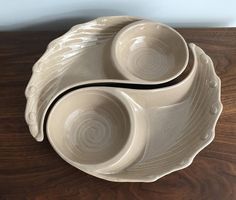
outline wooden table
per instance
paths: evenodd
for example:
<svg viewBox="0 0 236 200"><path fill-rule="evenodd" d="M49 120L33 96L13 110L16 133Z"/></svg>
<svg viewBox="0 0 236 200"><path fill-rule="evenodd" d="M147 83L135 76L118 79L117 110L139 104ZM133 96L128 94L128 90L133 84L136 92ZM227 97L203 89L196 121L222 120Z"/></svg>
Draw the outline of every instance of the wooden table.
<svg viewBox="0 0 236 200"><path fill-rule="evenodd" d="M224 109L216 128L216 137L213 142L197 156L191 166L183 170L171 174L153 183L114 183L98 179L82 172L74 168L62 160L54 151L46 139L41 143L36 142L30 134L27 126L24 120L25 99L24 94L24 90L31 75L32 64L42 55L49 41L59 36L63 32L26 32L0 33L0 199L93 199L130 199L197 200L205 199L216 200L232 200L236 199L236 29L178 29L188 41L194 42L206 51L206 52L213 60L216 70L222 81L222 100Z"/></svg>

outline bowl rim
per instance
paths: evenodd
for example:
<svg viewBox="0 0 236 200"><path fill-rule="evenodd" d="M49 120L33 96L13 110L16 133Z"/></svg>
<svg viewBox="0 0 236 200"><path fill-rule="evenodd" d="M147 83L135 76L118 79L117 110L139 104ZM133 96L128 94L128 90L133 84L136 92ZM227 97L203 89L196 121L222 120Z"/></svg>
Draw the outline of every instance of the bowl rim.
<svg viewBox="0 0 236 200"><path fill-rule="evenodd" d="M62 158L68 162L71 162L78 166L86 169L87 170L100 171L109 170L107 171L112 170L113 166L122 161L133 146L134 145L135 133L135 123L136 125L135 113L134 109L125 97L119 92L115 90L115 91L111 92L101 88L97 88L95 89L92 87L85 88L87 87L79 89L73 90L64 95L57 100L50 111L47 118L46 122L46 131L47 137L53 148ZM126 140L119 151L112 157L105 161L97 163L91 164L83 164L76 161L74 161L69 158L59 149L57 144L54 141L52 136L50 136L54 133L50 133L49 128L49 124L51 116L51 115L55 110L61 104L64 99L69 97L78 93L90 91L90 90L94 90L97 92L104 92L107 99L107 94L109 99L114 98L112 101L117 100L121 103L127 113L127 117L129 120L129 132L127 132L128 136Z"/></svg>
<svg viewBox="0 0 236 200"><path fill-rule="evenodd" d="M130 80L152 84L161 84L166 83L172 80L173 80L183 73L187 66L189 61L189 51L187 43L181 34L178 32L173 28L165 24L151 20L143 19L144 20L139 20L131 23L125 26L118 31L114 37L111 43L111 59L114 65L120 74L127 79ZM146 80L134 75L121 65L118 58L117 57L117 44L119 41L120 37L124 35L125 33L131 29L135 28L135 27L140 25L141 24L151 24L160 26L165 28L173 33L178 37L179 37L182 42L184 46L185 54L185 61L183 65L178 72L172 75L167 78L159 80L151 81Z"/></svg>

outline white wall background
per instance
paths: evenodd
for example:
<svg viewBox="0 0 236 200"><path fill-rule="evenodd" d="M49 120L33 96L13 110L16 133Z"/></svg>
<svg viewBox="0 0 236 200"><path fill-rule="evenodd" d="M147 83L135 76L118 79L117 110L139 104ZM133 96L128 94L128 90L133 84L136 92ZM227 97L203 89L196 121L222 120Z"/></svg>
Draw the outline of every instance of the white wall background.
<svg viewBox="0 0 236 200"><path fill-rule="evenodd" d="M14 30L18 29L33 30L50 30L67 29L73 25L99 16L116 15L129 15L142 17L160 21L176 27L223 27L236 26L236 0L41 0L37 1L31 0L0 0L0 30Z"/></svg>

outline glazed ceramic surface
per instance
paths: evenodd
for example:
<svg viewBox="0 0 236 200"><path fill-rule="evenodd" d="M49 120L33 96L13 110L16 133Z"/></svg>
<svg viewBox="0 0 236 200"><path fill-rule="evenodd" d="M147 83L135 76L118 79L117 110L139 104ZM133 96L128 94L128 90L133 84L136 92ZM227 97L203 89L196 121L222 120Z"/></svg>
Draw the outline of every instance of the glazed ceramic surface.
<svg viewBox="0 0 236 200"><path fill-rule="evenodd" d="M188 63L189 56L187 44L181 35L173 29L168 26L155 22L142 20L130 24L126 26L117 33L113 40L112 45L111 54L114 64L119 72L125 77L130 80L142 82L146 81L146 82L155 84L162 83L172 80L181 74L184 70Z"/></svg>
<svg viewBox="0 0 236 200"><path fill-rule="evenodd" d="M198 47L191 45L194 56L194 64L192 69L185 79L172 86L157 89L137 90L133 88L133 83L149 85L150 81L142 77L140 81L125 77L118 69L111 56L112 42L115 35L125 26L139 20L131 17L103 17L84 24L77 25L61 37L51 42L44 54L33 67L33 73L25 92L27 99L25 117L33 137L38 141L42 141L46 132L49 140L53 147L62 158L72 165L92 175L111 181L137 181L148 182L153 181L171 172L188 166L199 151L212 141L216 122L222 109L220 101L220 81L215 73L211 59ZM97 150L95 154L89 151ZM114 83L116 87L109 87ZM98 135L94 136L95 129ZM90 121L89 126L86 121Z"/></svg>
<svg viewBox="0 0 236 200"><path fill-rule="evenodd" d="M210 58L198 47L193 44L190 44L194 57L194 64L190 73L184 80L175 85L163 88L148 90L138 90L123 88L117 88L106 86L94 86L82 88L80 84L72 86L58 94L55 98L55 104L49 111L49 115L46 126L49 140L54 148L62 158L74 166L88 173L101 178L112 181L136 181L151 182L169 173L183 168L189 165L192 161L196 154L213 140L215 126L222 109L222 105L220 101L220 81L215 73L213 64ZM90 150L95 150L97 156L93 155L89 156L89 151L85 150L88 146ZM100 137L94 137L91 127L95 128L97 133L100 133ZM96 95L99 101L95 102L88 95ZM129 143L131 135L138 138L136 141ZM89 125L84 124L84 120L89 121ZM68 127L74 130L67 132ZM106 167L100 164L106 162ZM83 104L84 99L88 104ZM57 96L61 96L57 102ZM111 134L116 140L112 140ZM116 130L120 131L118 136ZM84 152L78 149L83 148ZM61 121L61 126L57 126ZM108 149L103 151L103 147ZM111 161L111 157L116 159ZM111 146L118 147L113 149ZM78 140L74 139L78 136ZM134 147L138 147L138 151Z"/></svg>

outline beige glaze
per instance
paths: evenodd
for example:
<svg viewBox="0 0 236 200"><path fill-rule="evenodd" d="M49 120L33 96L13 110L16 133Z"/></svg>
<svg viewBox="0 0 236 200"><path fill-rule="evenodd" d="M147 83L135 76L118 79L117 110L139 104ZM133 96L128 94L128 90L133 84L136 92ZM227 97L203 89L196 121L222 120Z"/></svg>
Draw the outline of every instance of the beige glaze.
<svg viewBox="0 0 236 200"><path fill-rule="evenodd" d="M63 159L74 166L92 175L111 181L128 181L135 182L139 181L146 182L154 181L163 176L174 171L187 167L192 161L196 154L213 140L216 122L222 110L222 105L220 101L220 80L215 73L213 64L210 58L198 47L192 44L190 46L193 52L194 58L194 64L192 70L186 79L175 85L164 88L149 90L137 90L121 88L101 87L94 87L76 90L61 98L54 106L49 116L47 130L49 140L54 148ZM59 133L54 128L59 116L55 111L58 107L64 107L62 101L73 102L66 98L72 98L77 95L83 95L85 91L88 94L90 90L98 94L114 95L111 98L120 99L119 107L126 113L126 117L122 118L116 106L112 106L114 109L109 109L109 113L116 112L115 116L120 117L120 121L116 124L122 129L125 130L123 118L127 122L133 122L133 126L137 128L133 133L138 138L134 144L140 144L145 139L144 147L140 146L142 150L137 154L136 148L131 148L127 155L123 156L123 159L116 160L117 167L108 161L106 165L107 170L98 166L86 165L81 165L80 160L72 159L63 152L68 152L65 143L58 143L58 141L66 141L65 136L65 132L61 127L62 138L58 139L57 134ZM119 148L120 146L133 132L123 131L118 140L112 141L118 148L123 150L128 147ZM133 106L137 109L132 109L134 122L131 119L132 114L126 111L125 107ZM95 158L95 163L98 165L105 155L101 154L101 158ZM96 106L88 100L88 104L94 110ZM68 117L59 120L63 125ZM119 156L115 150L109 153ZM73 137L73 132L70 132L68 137ZM113 126L112 131L116 135L116 130ZM136 131L143 126L142 131ZM73 85L67 89L77 86ZM63 113L68 109L63 109ZM111 127L115 123L110 123ZM127 164L127 160L132 161ZM105 106L107 109L111 106ZM69 153L73 154L73 150Z"/></svg>
<svg viewBox="0 0 236 200"><path fill-rule="evenodd" d="M116 35L112 41L111 54L113 62L117 69L126 79L134 81L153 83L153 84L162 83L172 80L182 73L188 64L189 54L186 42L180 34L169 26L156 22L142 20L130 24L121 29Z"/></svg>
<svg viewBox="0 0 236 200"><path fill-rule="evenodd" d="M152 91L131 90L122 88L93 87L94 91L103 90L103 94L111 94L114 101L118 100L118 104L127 115L125 119L129 122L133 115L135 124L130 123L130 127L137 127L137 122L145 122L142 126L146 131L141 130L144 135L145 143L144 151L139 152L134 149L127 156L121 152L128 146L122 144L130 140L119 139L120 148L110 153L114 156L115 160L107 156L102 156L98 161L82 163L79 157L73 160L63 154L64 147L59 148L58 143L60 139L55 140L53 136L55 133L54 128L47 134L50 142L59 155L70 164L89 174L111 181L150 182L172 172L183 168L189 165L196 154L213 140L215 125L222 109L220 101L220 79L216 76L211 59L199 48L192 44L195 63L192 72L182 81L170 87L157 89ZM64 35L50 43L46 51L33 67L33 73L25 92L27 99L25 118L29 126L31 134L38 141L42 141L44 137L43 126L46 111L57 95L73 86L82 84L105 81L127 83L147 83L147 81L129 81L123 76L112 63L110 52L112 40L116 33L125 26L139 19L122 16L120 17L102 17L87 23L75 26ZM128 139L134 133L135 143L139 143L139 137L135 136L136 131L127 131L129 128L124 128ZM126 105L135 105L136 111L130 114ZM77 117L69 119L69 124L75 124ZM108 164L106 168L101 164ZM120 120L119 125L125 122ZM144 114L146 120L142 121ZM77 106L83 107L81 103ZM69 118L65 116L65 120Z"/></svg>

